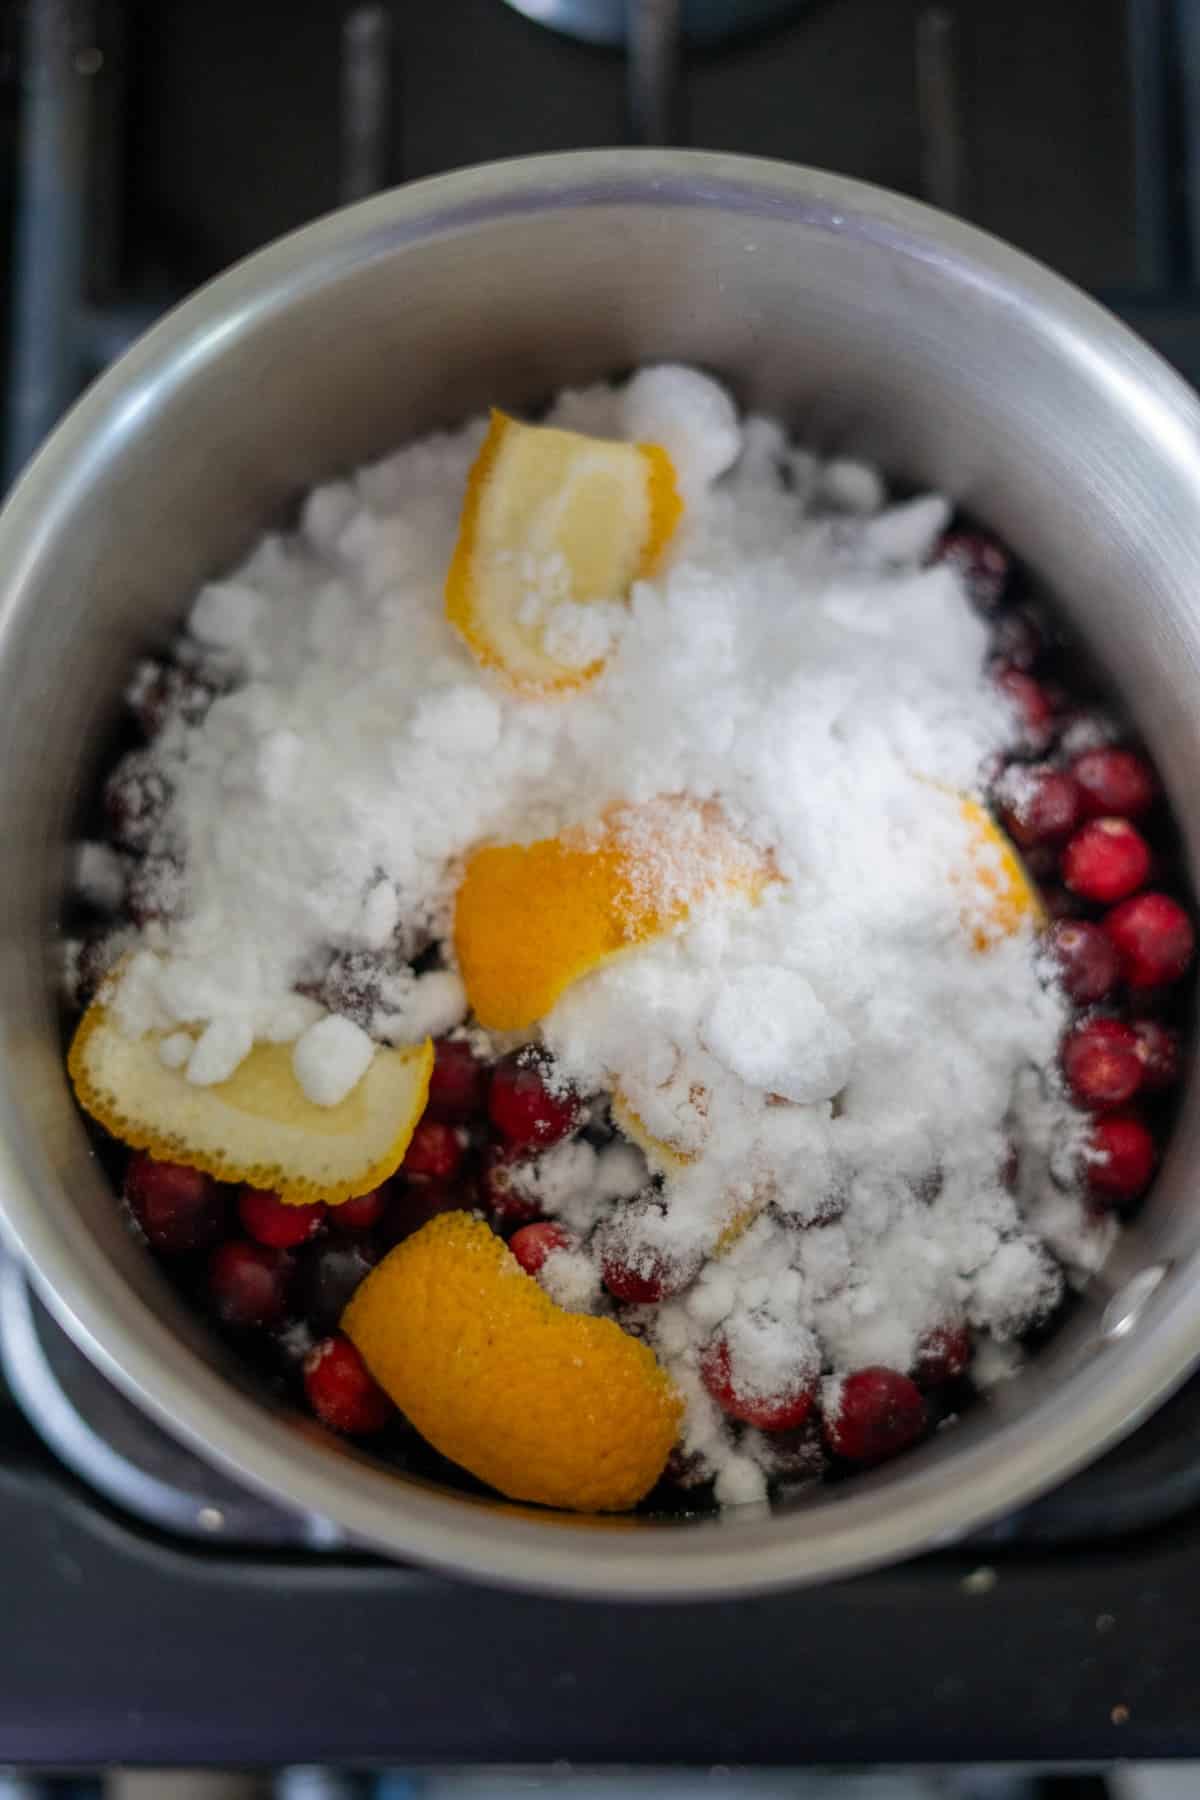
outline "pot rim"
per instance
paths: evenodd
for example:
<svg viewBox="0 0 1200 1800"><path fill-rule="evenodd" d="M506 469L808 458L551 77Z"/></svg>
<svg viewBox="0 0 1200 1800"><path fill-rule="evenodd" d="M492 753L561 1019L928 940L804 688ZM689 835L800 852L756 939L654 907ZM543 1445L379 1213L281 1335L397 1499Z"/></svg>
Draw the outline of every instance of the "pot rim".
<svg viewBox="0 0 1200 1800"><path fill-rule="evenodd" d="M952 1476L915 1458L881 1485L866 1477L814 1511L649 1526L639 1519L583 1520L458 1494L394 1474L265 1409L190 1350L129 1288L96 1244L39 1205L39 1189L53 1179L8 1080L9 1047L0 1063L0 1211L52 1310L79 1345L119 1387L175 1434L251 1486L341 1527L354 1542L497 1585L611 1599L697 1599L768 1591L861 1571L949 1541L1050 1487L1125 1434L1177 1386L1200 1355L1200 1312L1189 1297L1194 1257L1155 1293L1138 1328L1137 1357L1115 1354L1113 1332L1025 1416L1006 1420L954 1458ZM234 266L168 314L84 395L39 451L0 516L0 568L8 571L0 604L0 657L10 639L23 579L100 452L134 431L148 403L221 352L222 345L349 267L444 234L529 212L614 204L732 208L753 216L791 219L808 230L851 234L946 269L1028 313L1057 351L1106 384L1187 474L1200 502L1200 407L1185 384L1123 325L1061 278L985 233L872 185L780 162L703 152L618 150L541 156L479 166L393 190L317 220Z"/></svg>

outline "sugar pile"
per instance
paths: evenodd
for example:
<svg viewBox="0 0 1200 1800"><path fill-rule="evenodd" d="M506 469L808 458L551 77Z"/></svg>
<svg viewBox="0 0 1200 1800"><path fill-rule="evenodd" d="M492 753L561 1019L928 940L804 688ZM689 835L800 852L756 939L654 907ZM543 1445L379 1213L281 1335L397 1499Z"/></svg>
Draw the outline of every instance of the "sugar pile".
<svg viewBox="0 0 1200 1800"><path fill-rule="evenodd" d="M760 1433L735 1435L699 1381L699 1354L718 1329L727 1337L743 1390L770 1394L786 1371L841 1371L878 1361L906 1370L926 1332L954 1319L1007 1344L1058 1299L1061 1257L1085 1267L1100 1261L1108 1242L1048 1171L1078 1126L1052 1074L1064 1007L1036 967L1031 932L996 932L979 874L993 851L973 840L958 797L977 789L980 764L1017 734L1009 708L982 676L987 639L953 568L926 561L949 513L936 496L888 507L875 471L798 452L770 419L739 419L724 390L692 371L658 368L619 388L563 394L549 418L577 430L663 442L676 462L689 511L666 569L602 619L608 669L589 689L557 701L518 699L478 666L444 621L443 583L482 422L419 443L309 496L297 534L267 536L240 569L196 598L187 654L228 686L199 723L179 707L140 774L159 783L147 863L162 884L121 988L124 1029L159 1032L194 1082L224 1080L257 1038L296 1043L295 1070L313 1099L329 1105L358 1080L377 1041L403 1042L462 1022L466 997L450 966L414 977L407 959L446 933L461 856L481 840L533 840L666 795L717 803L733 830L771 856L777 876L758 904L715 897L681 930L578 981L542 1025L563 1073L589 1094L619 1093L648 1136L672 1147L660 1190L629 1146L562 1145L525 1173L544 1212L562 1217L590 1248L549 1257L545 1280L574 1305L602 1307L597 1258L697 1272L677 1299L626 1314L670 1366L689 1404L684 1448L730 1501L765 1492ZM1021 1148L1019 1192L1005 1179L1013 1142ZM91 855L85 878L101 887L113 874Z"/></svg>

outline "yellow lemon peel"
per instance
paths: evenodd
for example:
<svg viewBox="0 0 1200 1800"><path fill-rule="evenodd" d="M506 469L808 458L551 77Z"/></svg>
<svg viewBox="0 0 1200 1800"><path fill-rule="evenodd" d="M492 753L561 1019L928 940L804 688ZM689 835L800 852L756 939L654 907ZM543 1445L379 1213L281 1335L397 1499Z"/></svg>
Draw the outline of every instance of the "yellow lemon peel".
<svg viewBox="0 0 1200 1800"><path fill-rule="evenodd" d="M660 446L606 441L555 428L526 425L493 408L489 431L470 473L445 591L447 616L482 664L500 671L519 691L547 694L579 688L595 678L605 664L603 655L576 667L553 656L546 632L556 605L623 601L635 581L653 575L683 513L671 459Z"/></svg>
<svg viewBox="0 0 1200 1800"><path fill-rule="evenodd" d="M101 994L80 1021L68 1058L68 1071L81 1105L120 1141L162 1159L185 1163L223 1180L274 1190L286 1203L303 1204L321 1200L334 1205L372 1190L398 1168L426 1103L434 1054L431 1040L411 1048L377 1050L369 1068L348 1096L333 1107L318 1106L309 1101L292 1071L292 1045L256 1044L228 1081L199 1087L161 1061L155 1034L132 1038L119 1031Z"/></svg>
<svg viewBox="0 0 1200 1800"><path fill-rule="evenodd" d="M610 1320L566 1312L552 1301L483 1222L465 1212L438 1216L391 1252L362 1283L343 1315L342 1328L357 1347L371 1373L418 1430L439 1452L511 1499L580 1511L622 1511L634 1506L657 1482L679 1431L681 1400L651 1351Z"/></svg>
<svg viewBox="0 0 1200 1800"><path fill-rule="evenodd" d="M597 827L523 845L484 846L469 857L456 899L455 940L460 969L475 1016L489 1030L519 1030L544 1017L569 985L624 951L662 935L682 923L693 907L720 890L757 899L768 882L777 878L769 858L736 835L716 805L667 796L640 807L622 808Z"/></svg>

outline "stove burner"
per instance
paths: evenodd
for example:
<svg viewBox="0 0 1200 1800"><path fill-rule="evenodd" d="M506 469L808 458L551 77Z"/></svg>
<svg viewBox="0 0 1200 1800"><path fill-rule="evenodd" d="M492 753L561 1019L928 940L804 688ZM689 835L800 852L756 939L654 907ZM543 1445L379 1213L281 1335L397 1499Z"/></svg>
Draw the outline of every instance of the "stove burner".
<svg viewBox="0 0 1200 1800"><path fill-rule="evenodd" d="M327 1550L344 1546L340 1532L323 1518L286 1511L242 1488L169 1436L120 1394L79 1352L35 1296L17 1263L0 1252L0 1369L19 1406L58 1459L103 1498L152 1527L181 1537L251 1548Z"/></svg>
<svg viewBox="0 0 1200 1800"><path fill-rule="evenodd" d="M584 42L611 47L623 46L630 37L634 11L676 11L677 0L588 0L506 0L526 18ZM682 0L681 36L688 46L710 46L776 23L801 9L802 0Z"/></svg>

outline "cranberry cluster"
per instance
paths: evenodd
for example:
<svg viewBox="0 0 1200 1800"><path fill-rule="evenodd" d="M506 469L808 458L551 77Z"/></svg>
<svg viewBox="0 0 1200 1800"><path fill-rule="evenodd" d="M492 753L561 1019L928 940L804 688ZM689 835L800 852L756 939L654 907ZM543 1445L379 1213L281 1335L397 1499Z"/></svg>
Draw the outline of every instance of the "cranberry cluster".
<svg viewBox="0 0 1200 1800"><path fill-rule="evenodd" d="M1155 771L1139 748L1116 741L1111 720L1082 691L1078 653L1067 653L1014 579L1008 552L981 532L947 533L938 555L955 566L992 633L992 679L1015 711L1015 741L990 774L994 809L1040 888L1049 920L1043 948L1074 1010L1061 1050L1062 1078L1090 1121L1080 1174L1094 1208L1125 1210L1141 1197L1153 1176L1180 1073L1194 926L1172 878L1174 844ZM134 1153L125 1170L124 1199L142 1234L242 1348L281 1369L321 1422L344 1434L379 1438L403 1424L337 1325L348 1300L381 1256L440 1211L482 1209L528 1273L536 1276L552 1253L581 1247L564 1225L542 1217L528 1165L575 1132L597 1128L582 1097L555 1082L544 1056L527 1048L485 1066L464 1039L438 1042L427 1107L394 1179L339 1207L285 1205L270 1191L225 1186L193 1169ZM778 1481L802 1480L891 1457L925 1435L942 1411L964 1400L974 1343L964 1322L949 1318L925 1334L910 1370L873 1366L852 1371L824 1392L808 1368L767 1397L741 1383L734 1346L719 1333L703 1354L700 1373L708 1392L736 1427L767 1434L769 1467ZM105 791L111 838L130 859L129 909L137 919L169 911L171 848L158 840L168 796L161 773L142 749L120 762ZM638 1314L688 1287L697 1265L638 1247L637 1218L663 1204L653 1182L594 1243L605 1287L630 1329L640 1330ZM173 712L198 718L214 692L196 673L147 665L135 686L135 710L150 738ZM666 1480L682 1491L707 1481L712 1471L677 1450ZM104 944L86 945L80 998L105 965Z"/></svg>
<svg viewBox="0 0 1200 1800"><path fill-rule="evenodd" d="M125 1166L124 1199L146 1241L196 1289L210 1314L246 1349L271 1344L285 1363L300 1357L300 1373L310 1409L329 1427L350 1435L377 1434L393 1421L393 1409L364 1367L354 1347L335 1327L360 1282L384 1253L442 1211L483 1207L499 1232L514 1229L513 1252L532 1273L555 1248L571 1241L558 1225L542 1220L512 1178L520 1165L561 1140L582 1123L586 1112L576 1093L553 1086L545 1060L532 1052L515 1052L488 1068L461 1039L438 1042L427 1105L397 1175L384 1186L337 1206L285 1204L274 1192L245 1186L234 1189L193 1168L135 1152Z"/></svg>

